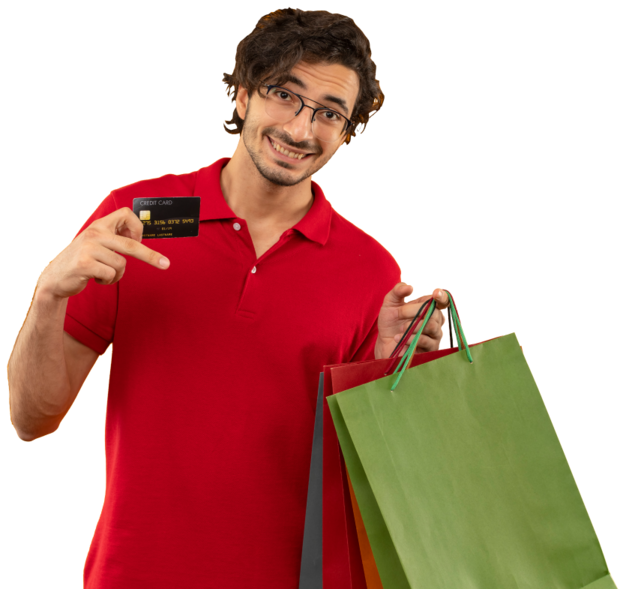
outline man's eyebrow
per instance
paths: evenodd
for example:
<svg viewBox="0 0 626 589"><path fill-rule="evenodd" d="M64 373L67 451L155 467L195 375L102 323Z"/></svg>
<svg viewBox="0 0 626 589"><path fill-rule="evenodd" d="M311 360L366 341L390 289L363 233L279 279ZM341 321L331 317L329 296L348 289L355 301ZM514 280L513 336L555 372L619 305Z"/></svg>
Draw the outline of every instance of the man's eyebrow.
<svg viewBox="0 0 626 589"><path fill-rule="evenodd" d="M324 95L323 99L325 103L326 102L330 102L334 103L340 107L345 113L347 117L349 114L347 104L345 100L341 98L331 95ZM301 80L292 74L288 74L284 82L290 82L296 85L306 91L307 87L305 83Z"/></svg>

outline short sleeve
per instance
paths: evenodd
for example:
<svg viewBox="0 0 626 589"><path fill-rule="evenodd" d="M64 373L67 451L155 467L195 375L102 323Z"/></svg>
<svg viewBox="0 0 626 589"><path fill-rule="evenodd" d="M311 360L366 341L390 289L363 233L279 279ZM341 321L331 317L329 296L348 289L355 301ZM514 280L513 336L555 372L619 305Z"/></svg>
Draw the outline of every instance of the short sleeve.
<svg viewBox="0 0 626 589"><path fill-rule="evenodd" d="M64 325L64 331L85 345L96 351L100 355L104 354L114 337L115 325L117 313L118 291L119 281L111 285L101 285L90 279L86 287L76 295L69 297ZM118 209L113 192L102 201L102 202L77 233L76 237L95 220L108 215Z"/></svg>

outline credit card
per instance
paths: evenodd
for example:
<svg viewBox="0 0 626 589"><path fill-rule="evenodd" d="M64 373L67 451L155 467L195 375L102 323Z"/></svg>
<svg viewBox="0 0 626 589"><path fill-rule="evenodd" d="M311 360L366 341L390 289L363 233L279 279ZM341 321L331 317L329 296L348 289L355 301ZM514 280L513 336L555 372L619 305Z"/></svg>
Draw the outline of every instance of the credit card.
<svg viewBox="0 0 626 589"><path fill-rule="evenodd" d="M142 239L161 238L193 237L199 234L200 197L165 197L161 198L133 198L133 211L144 224Z"/></svg>

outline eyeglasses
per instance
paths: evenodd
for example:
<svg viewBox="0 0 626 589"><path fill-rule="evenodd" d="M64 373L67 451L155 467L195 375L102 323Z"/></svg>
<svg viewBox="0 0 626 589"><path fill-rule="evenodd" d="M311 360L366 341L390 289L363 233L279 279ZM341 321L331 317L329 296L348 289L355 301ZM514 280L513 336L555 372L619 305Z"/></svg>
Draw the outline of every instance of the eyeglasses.
<svg viewBox="0 0 626 589"><path fill-rule="evenodd" d="M313 135L322 142L333 142L339 139L349 128L352 124L350 120L343 115L310 99L278 86L264 84L265 90L265 111L268 116L282 123L286 123L298 116L304 107L310 108L313 112L311 120ZM304 103L304 98L316 104L320 104L318 109Z"/></svg>

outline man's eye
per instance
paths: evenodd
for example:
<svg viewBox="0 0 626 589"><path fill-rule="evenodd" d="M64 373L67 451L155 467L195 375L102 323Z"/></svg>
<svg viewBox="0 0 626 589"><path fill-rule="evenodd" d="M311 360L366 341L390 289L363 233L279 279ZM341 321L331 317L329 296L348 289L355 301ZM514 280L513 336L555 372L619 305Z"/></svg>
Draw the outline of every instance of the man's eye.
<svg viewBox="0 0 626 589"><path fill-rule="evenodd" d="M330 121L335 122L339 120L340 118L338 114L333 112L334 111L324 111L324 117Z"/></svg>
<svg viewBox="0 0 626 589"><path fill-rule="evenodd" d="M273 94L281 100L286 101L291 100L291 95L287 92L280 90L276 90Z"/></svg>

